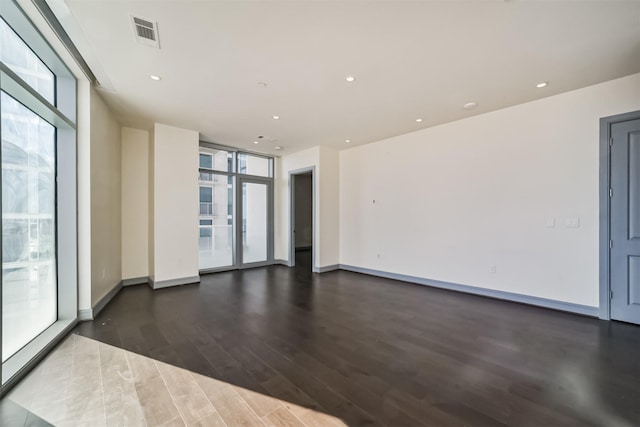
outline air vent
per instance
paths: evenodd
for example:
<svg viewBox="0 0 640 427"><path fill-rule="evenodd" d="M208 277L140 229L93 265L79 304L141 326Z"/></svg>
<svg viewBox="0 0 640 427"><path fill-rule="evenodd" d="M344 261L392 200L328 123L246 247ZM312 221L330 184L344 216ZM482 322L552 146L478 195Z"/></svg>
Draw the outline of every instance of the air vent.
<svg viewBox="0 0 640 427"><path fill-rule="evenodd" d="M136 17L131 15L131 20L133 27L135 37L138 43L151 47L160 48L159 44L159 40L157 28L157 23L153 21L144 18Z"/></svg>

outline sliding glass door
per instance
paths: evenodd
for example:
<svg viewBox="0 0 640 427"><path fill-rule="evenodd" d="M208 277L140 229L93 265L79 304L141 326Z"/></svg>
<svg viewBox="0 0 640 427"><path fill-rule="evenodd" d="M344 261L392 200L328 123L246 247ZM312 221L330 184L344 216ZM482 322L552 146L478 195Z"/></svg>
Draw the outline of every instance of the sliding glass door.
<svg viewBox="0 0 640 427"><path fill-rule="evenodd" d="M200 150L199 179L199 267L201 272L218 271L268 264L272 262L272 204L273 158L235 151L232 149L202 142Z"/></svg>

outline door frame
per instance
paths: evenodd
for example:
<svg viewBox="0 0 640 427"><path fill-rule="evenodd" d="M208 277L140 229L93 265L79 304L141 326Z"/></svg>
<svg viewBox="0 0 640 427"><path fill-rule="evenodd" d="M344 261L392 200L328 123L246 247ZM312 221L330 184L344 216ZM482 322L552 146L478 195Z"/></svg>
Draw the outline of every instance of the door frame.
<svg viewBox="0 0 640 427"><path fill-rule="evenodd" d="M312 181L312 271L317 271L317 268L315 260L317 252L316 219L316 167L312 166L289 171L290 206L289 219L290 226L289 229L289 267L295 267L295 176L311 173Z"/></svg>
<svg viewBox="0 0 640 427"><path fill-rule="evenodd" d="M611 127L615 124L632 120L640 119L640 110L637 111L605 117L600 119L599 169L599 211L600 216L599 229L599 318L603 320L611 320L611 307L610 258L610 223L611 219L610 215L611 157Z"/></svg>
<svg viewBox="0 0 640 427"><path fill-rule="evenodd" d="M254 176L255 175L237 175L236 180L236 217L235 244L234 251L235 249L236 269L243 269L270 265L274 264L274 205L273 201L274 195L272 180L271 178ZM266 214L267 234L267 260L249 263L245 263L243 258L242 231L243 210L242 191L243 183L264 184L267 188L267 210Z"/></svg>

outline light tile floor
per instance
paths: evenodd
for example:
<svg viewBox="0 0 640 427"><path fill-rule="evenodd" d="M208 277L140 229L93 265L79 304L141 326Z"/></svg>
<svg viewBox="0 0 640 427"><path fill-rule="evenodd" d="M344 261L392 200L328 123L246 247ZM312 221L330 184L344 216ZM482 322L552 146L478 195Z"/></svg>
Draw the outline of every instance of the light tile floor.
<svg viewBox="0 0 640 427"><path fill-rule="evenodd" d="M57 426L263 426L345 426L343 422L337 418L207 377L74 334L70 336L9 393L8 398L47 421Z"/></svg>

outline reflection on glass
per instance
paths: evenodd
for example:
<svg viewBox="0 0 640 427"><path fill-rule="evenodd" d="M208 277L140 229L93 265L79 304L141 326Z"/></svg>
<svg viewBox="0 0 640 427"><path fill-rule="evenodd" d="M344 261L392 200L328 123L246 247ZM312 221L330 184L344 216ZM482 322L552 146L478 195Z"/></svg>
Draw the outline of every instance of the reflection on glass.
<svg viewBox="0 0 640 427"><path fill-rule="evenodd" d="M48 101L54 105L54 75L36 55L8 25L5 21L0 18L0 60L28 84L44 97Z"/></svg>
<svg viewBox="0 0 640 427"><path fill-rule="evenodd" d="M242 201L243 213L242 224L242 236L243 252L242 259L245 264L249 263L267 261L267 185L256 183L242 183Z"/></svg>
<svg viewBox="0 0 640 427"><path fill-rule="evenodd" d="M244 174L259 176L269 177L271 176L270 163L270 159L251 155L243 153L239 153L238 156L238 172Z"/></svg>
<svg viewBox="0 0 640 427"><path fill-rule="evenodd" d="M3 91L1 95L2 161L2 358L3 362L57 320L55 210L55 132L53 127Z"/></svg>
<svg viewBox="0 0 640 427"><path fill-rule="evenodd" d="M233 218L232 214L233 202L233 178L222 174L206 173L201 173L199 193L200 200L199 221L199 269L208 269L229 266L233 265Z"/></svg>

